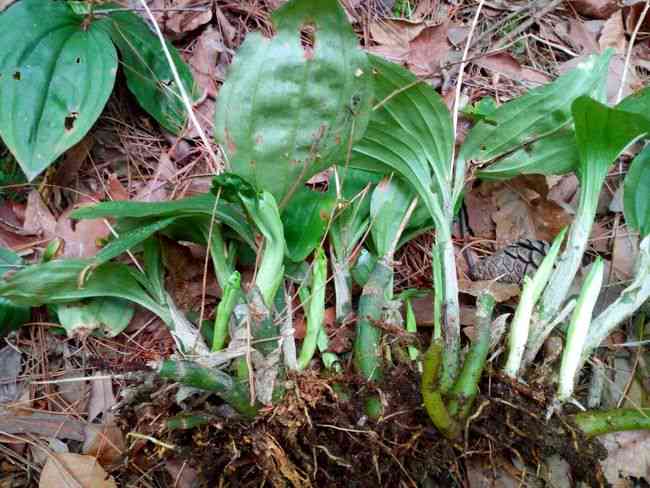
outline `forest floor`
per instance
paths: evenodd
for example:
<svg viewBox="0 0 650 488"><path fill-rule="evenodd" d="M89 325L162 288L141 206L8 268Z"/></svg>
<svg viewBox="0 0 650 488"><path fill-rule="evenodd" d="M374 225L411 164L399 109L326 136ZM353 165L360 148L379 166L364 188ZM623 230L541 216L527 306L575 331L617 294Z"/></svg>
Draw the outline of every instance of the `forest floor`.
<svg viewBox="0 0 650 488"><path fill-rule="evenodd" d="M57 333L44 307L11 339L21 354L19 362L0 363L0 398L18 397L0 419L0 487L66 486L45 476L43 465L49 451L92 454L120 487L254 486L463 486L474 487L547 486L646 486L650 465L650 434L626 433L590 440L559 416L547 421L546 412L553 393L547 387L550 367L560 354L549 344L528 385L512 384L491 367L482 382L476 410L458 443L449 441L437 433L422 406L417 371L397 366L374 389L394 407L375 423L361 415L360 394L368 388L352 372L326 378L313 371L287 378L285 400L263 410L253 423L243 421L211 394L178 399L178 386L158 379L146 366L173 353L175 342L161 320L139 309L125 332L111 339L90 336L70 339ZM205 150L193 129L178 138L167 133L139 108L120 78L104 113L89 134L33 185L25 182L0 149L0 241L26 258L40 254L53 236L63 240L63 257L88 256L107 232L102 219L73 223L69 215L74 206L96 200L163 201L208 191L211 179ZM518 1L486 0L473 33L461 94L463 105L491 96L500 104L551 80L575 66L583 56L614 48L607 86L609 100L647 86L650 75L650 14L644 21L632 46L630 37L643 13L645 2L605 0L556 0ZM455 233L461 290L461 322L468 336L475 324L474 299L478 291L471 280L465 253L481 258L518 239L550 240L571 221L576 204L578 183L575 175L520 177L507 182L478 182L470 173L466 192L467 225ZM459 65L478 2L430 0L341 0L363 48L406 67L436 88L449 106L453 104ZM283 0L152 0L148 2L164 32L188 62L205 96L194 106L202 127L211 135L215 101L230 62L249 31L273 35L270 14ZM610 284L630 280L635 257L622 213L620 189L628 160L624 155L611 171L601 197L587 255L604 257ZM212 316L219 292L212 274L205 279L204 249L166 241L166 287L181 310ZM645 351L615 346L626 341L622 331L597 358L609 373L604 402L610 406L647 406L647 383L638 373ZM431 288L431 233L404 245L397 257L396 289ZM422 344L431 336L431 297L414 301ZM206 420L203 425L169 428L168 420L188 411ZM498 306L502 312L512 311L519 290L504 284ZM471 121L460 118L459 143ZM335 385L344 385L351 394L344 399ZM91 423L101 413L102 424ZM68 480L70 486L89 486Z"/></svg>

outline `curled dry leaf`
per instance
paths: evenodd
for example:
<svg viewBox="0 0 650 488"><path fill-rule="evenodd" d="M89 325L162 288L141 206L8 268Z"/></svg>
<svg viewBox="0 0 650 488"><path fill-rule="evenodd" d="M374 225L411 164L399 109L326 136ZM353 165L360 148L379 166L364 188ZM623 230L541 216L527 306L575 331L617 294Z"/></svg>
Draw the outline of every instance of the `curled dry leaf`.
<svg viewBox="0 0 650 488"><path fill-rule="evenodd" d="M627 43L625 35L625 30L623 20L622 10L618 10L604 23L598 43L601 50L604 50L610 48L614 49L617 54L624 54L626 49Z"/></svg>
<svg viewBox="0 0 650 488"><path fill-rule="evenodd" d="M50 455L42 471L39 483L39 488L45 488L73 486L83 488L118 488L115 480L105 471L96 458L89 456L70 453L59 453Z"/></svg>
<svg viewBox="0 0 650 488"><path fill-rule="evenodd" d="M23 226L23 230L32 234L41 236L47 239L54 237L55 234L56 220L53 215L43 201L39 192L35 188L28 194L27 204Z"/></svg>
<svg viewBox="0 0 650 488"><path fill-rule="evenodd" d="M70 258L82 258L91 257L95 255L99 252L102 240L110 236L110 230L103 219L71 220L70 215L77 207L67 209L59 218L56 225L56 235L63 240L64 245L63 250L63 257Z"/></svg>
<svg viewBox="0 0 650 488"><path fill-rule="evenodd" d="M225 52L226 48L224 44L222 33L210 26L200 35L197 41L191 57L189 63L197 83L210 97L217 97L217 81L223 81L223 78L216 76L217 72L217 66L219 59L221 53Z"/></svg>
<svg viewBox="0 0 650 488"><path fill-rule="evenodd" d="M510 283L502 283L495 281L473 281L462 279L459 279L459 288L461 292L477 297L487 290L492 294L497 303L501 303L519 295L521 291L519 285Z"/></svg>
<svg viewBox="0 0 650 488"><path fill-rule="evenodd" d="M629 229L619 228L614 239L612 262L613 271L615 279L623 281L633 279L635 263L639 252L639 238L637 233L631 233Z"/></svg>
<svg viewBox="0 0 650 488"><path fill-rule="evenodd" d="M115 424L113 419L111 418L108 423L98 424L87 424L85 430L85 438L82 453L88 455L95 457L100 464L107 466L117 463L124 455L127 448L123 433L119 427Z"/></svg>
<svg viewBox="0 0 650 488"><path fill-rule="evenodd" d="M212 17L212 6L203 0L175 0L174 5L175 9L168 12L169 19L165 25L167 29L179 34L192 31L211 21Z"/></svg>

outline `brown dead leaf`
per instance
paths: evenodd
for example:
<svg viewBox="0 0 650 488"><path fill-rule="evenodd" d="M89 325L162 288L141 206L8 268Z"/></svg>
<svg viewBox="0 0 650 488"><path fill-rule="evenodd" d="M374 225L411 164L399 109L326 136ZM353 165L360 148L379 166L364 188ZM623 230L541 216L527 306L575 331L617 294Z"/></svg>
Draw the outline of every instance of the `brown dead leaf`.
<svg viewBox="0 0 650 488"><path fill-rule="evenodd" d="M102 465L109 466L118 462L124 455L127 448L123 434L120 428L116 425L111 415L109 421L102 424L86 424L84 444L82 450L83 454L89 455L95 457Z"/></svg>
<svg viewBox="0 0 650 488"><path fill-rule="evenodd" d="M522 67L520 63L511 55L507 53L499 53L485 56L473 61L476 65L493 72L502 74L512 79L530 82L536 84L544 84L551 81L550 77L534 69Z"/></svg>
<svg viewBox="0 0 650 488"><path fill-rule="evenodd" d="M521 290L518 284L504 283L493 281L472 281L461 278L459 280L459 288L461 292L477 297L487 289L494 297L497 303L501 303L519 295Z"/></svg>
<svg viewBox="0 0 650 488"><path fill-rule="evenodd" d="M23 226L23 230L32 234L42 236L47 239L54 237L56 233L56 220L53 215L43 201L39 192L35 188L28 194L27 205Z"/></svg>
<svg viewBox="0 0 650 488"><path fill-rule="evenodd" d="M609 252L609 245L611 230L606 227L598 221L595 221L592 226L589 241L590 248L594 251L598 253L605 253Z"/></svg>
<svg viewBox="0 0 650 488"><path fill-rule="evenodd" d="M440 71L441 65L447 58L450 49L450 45L447 38L448 23L444 23L436 26L429 26L424 29L410 41L407 60L410 70L417 76L429 76Z"/></svg>
<svg viewBox="0 0 650 488"><path fill-rule="evenodd" d="M88 133L81 141L65 152L63 160L58 166L53 179L53 183L60 186L66 186L73 182L78 177L79 171L85 161L88 157L94 145L95 141L94 137Z"/></svg>
<svg viewBox="0 0 650 488"><path fill-rule="evenodd" d="M166 201L169 197L169 192L166 185L175 177L176 172L176 168L167 152L161 152L155 174L150 179L144 188L141 189L133 199L137 201L150 202Z"/></svg>
<svg viewBox="0 0 650 488"><path fill-rule="evenodd" d="M638 234L626 232L626 229L619 229L614 240L612 263L612 269L615 279L622 281L631 280L634 275L634 268L639 250L639 239Z"/></svg>
<svg viewBox="0 0 650 488"><path fill-rule="evenodd" d="M486 187L483 183L479 186L474 188L466 195L465 199L468 218L468 225L476 238L494 239L496 227L491 217L492 214L498 210L494 202L490 193L485 193L481 190Z"/></svg>
<svg viewBox="0 0 650 488"><path fill-rule="evenodd" d="M70 218L71 213L78 207L76 206L68 209L61 214L56 224L56 236L63 240L64 245L62 256L69 258L82 258L91 257L97 254L100 249L101 241L111 235L110 230L103 219L94 219L74 220ZM94 200L87 203L94 204Z"/></svg>
<svg viewBox="0 0 650 488"><path fill-rule="evenodd" d="M568 37L572 44L579 54L592 54L598 52L599 48L596 35L594 32L587 28L586 24L580 20L571 18L569 21Z"/></svg>
<svg viewBox="0 0 650 488"><path fill-rule="evenodd" d="M198 473L197 469L192 467L187 460L176 458L172 458L165 461L165 468L174 481L172 486L176 488L191 488L197 485Z"/></svg>
<svg viewBox="0 0 650 488"><path fill-rule="evenodd" d="M175 9L189 8L186 10L176 10L168 12L169 18L165 25L167 28L176 33L184 33L192 31L203 25L211 21L212 17L212 9L211 5L205 3L204 0L175 0L174 5Z"/></svg>
<svg viewBox="0 0 650 488"><path fill-rule="evenodd" d="M111 173L108 178L106 186L107 186L107 192L113 201L126 201L130 198L127 190L121 183L118 178L115 174Z"/></svg>
<svg viewBox="0 0 650 488"><path fill-rule="evenodd" d="M584 16L599 19L608 19L619 7L619 3L615 0L571 0L570 2L577 12Z"/></svg>
<svg viewBox="0 0 650 488"><path fill-rule="evenodd" d="M464 45L465 40L469 34L470 28L466 26L453 25L448 28L447 32L447 36L449 41L454 47L458 48Z"/></svg>
<svg viewBox="0 0 650 488"><path fill-rule="evenodd" d="M33 434L45 437L53 437L61 439L69 439L79 441L83 441L85 437L84 432L84 424L76 420L69 416L44 413L33 413L29 415L18 415L8 414L0 415L0 431L9 434L15 434L20 435L29 434Z"/></svg>
<svg viewBox="0 0 650 488"><path fill-rule="evenodd" d="M210 97L216 97L218 92L217 87L215 73L220 53L224 52L225 48L222 35L220 31L216 30L211 26L207 26L209 27L200 35L190 58L189 63L198 84Z"/></svg>
<svg viewBox="0 0 650 488"><path fill-rule="evenodd" d="M93 375L97 377L101 376L101 379L95 379L91 381L91 390L88 405L88 414L87 421L90 423L94 421L99 415L105 415L116 403L112 388L112 379L105 377L104 373L98 372Z"/></svg>
<svg viewBox="0 0 650 488"><path fill-rule="evenodd" d="M217 6L215 6L215 10L217 23L222 34L227 46L232 48L236 46L236 41L239 35L239 30L234 26L230 22L221 9Z"/></svg>
<svg viewBox="0 0 650 488"><path fill-rule="evenodd" d="M603 26L599 40L599 46L602 51L608 48L614 49L616 53L621 54L625 53L627 42L625 35L625 30L623 20L622 10L618 10L607 20Z"/></svg>
<svg viewBox="0 0 650 488"><path fill-rule="evenodd" d="M492 214L492 218L496 225L496 239L501 242L512 242L523 238L551 241L559 231L571 222L571 218L564 208L554 202L542 197L532 190L517 185L516 180L512 180L509 185L501 188L494 196L498 211Z"/></svg>
<svg viewBox="0 0 650 488"><path fill-rule="evenodd" d="M647 478L650 470L650 432L646 431L634 431L630 432L622 432L600 436L599 439L608 451L608 455L606 459L601 462L606 479L610 483L615 487L626 486L622 484L627 477L634 477L642 479Z"/></svg>
<svg viewBox="0 0 650 488"><path fill-rule="evenodd" d="M373 40L378 44L388 46L400 46L408 48L410 42L422 32L428 26L423 22L417 22L401 19L378 19L369 24L370 33Z"/></svg>
<svg viewBox="0 0 650 488"><path fill-rule="evenodd" d="M117 488L115 481L102 467L94 457L70 453L59 453L51 455L42 470L38 488L43 488L64 487L73 486L81 488Z"/></svg>

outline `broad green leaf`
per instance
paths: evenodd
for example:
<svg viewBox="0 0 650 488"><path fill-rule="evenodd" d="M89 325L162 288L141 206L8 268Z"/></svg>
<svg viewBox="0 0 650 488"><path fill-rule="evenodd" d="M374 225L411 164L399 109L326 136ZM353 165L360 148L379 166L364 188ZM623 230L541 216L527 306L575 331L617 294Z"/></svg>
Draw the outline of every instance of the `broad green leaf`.
<svg viewBox="0 0 650 488"><path fill-rule="evenodd" d="M107 297L99 297L80 302L61 304L55 308L61 325L66 331L69 337L85 337L90 334L106 337L115 337L127 327L134 314L133 304L123 299Z"/></svg>
<svg viewBox="0 0 650 488"><path fill-rule="evenodd" d="M630 95L621 101L615 108L628 112L631 112L639 114L647 118L650 118L650 85Z"/></svg>
<svg viewBox="0 0 650 488"><path fill-rule="evenodd" d="M37 306L70 302L93 297L109 297L122 298L138 304L152 311L167 323L172 323L168 308L156 302L143 290L143 276L125 265L117 263L109 263L93 268L91 260L69 259L53 261L28 267L0 282L0 295L17 304L28 306Z"/></svg>
<svg viewBox="0 0 650 488"><path fill-rule="evenodd" d="M466 160L476 160L480 162L486 162L508 153L543 136L548 135L569 124L571 119L571 102L582 95L601 96L612 51L608 51L598 56L591 56L581 63L574 69L549 84L531 90L525 94L504 104L491 114L488 120L478 122L468 134L460 151L459 158Z"/></svg>
<svg viewBox="0 0 650 488"><path fill-rule="evenodd" d="M623 195L624 203L624 213L627 224L634 229L639 231L642 238L650 234L650 144L640 153L633 160L624 181L624 191Z"/></svg>
<svg viewBox="0 0 650 488"><path fill-rule="evenodd" d="M94 219L104 217L139 219L157 219L176 218L196 216L204 216L209 217L214 213L216 220L231 228L250 245L254 247L254 237L250 227L247 223L246 216L240 207L227 202L222 199L218 202L215 209L215 196L211 194L206 194L165 202L130 202L126 201L106 202L91 206L81 208L73 212L72 217L76 219Z"/></svg>
<svg viewBox="0 0 650 488"><path fill-rule="evenodd" d="M375 98L378 102L375 108L371 121L372 125L381 124L390 129L398 138L402 132L412 135L411 141L415 144L412 148L430 165L437 185L436 191L451 192L451 178L450 171L454 137L451 116L442 99L432 87L416 78L412 73L398 65L372 55L371 60L373 65Z"/></svg>
<svg viewBox="0 0 650 488"><path fill-rule="evenodd" d="M397 178L387 178L378 184L372 193L370 212L371 217L370 230L377 254L381 256L393 256L402 232L406 224L404 220L414 196L405 182Z"/></svg>
<svg viewBox="0 0 650 488"><path fill-rule="evenodd" d="M506 180L524 174L562 175L577 170L579 163L579 157L574 132L569 130L561 130L520 148L502 158L497 162L477 172L477 176L482 179L495 180Z"/></svg>
<svg viewBox="0 0 650 488"><path fill-rule="evenodd" d="M282 219L289 258L295 262L303 261L322 241L330 221L333 216L336 200L332 193L317 192L302 186L294 195L282 213Z"/></svg>
<svg viewBox="0 0 650 488"><path fill-rule="evenodd" d="M117 67L116 51L108 35L97 21L85 27L83 17L75 15L64 1L21 0L0 15L0 136L16 158L29 180L33 179L66 150L81 140L100 115L113 89Z"/></svg>
<svg viewBox="0 0 650 488"><path fill-rule="evenodd" d="M8 271L19 268L22 264L22 260L19 255L14 252L10 249L0 246L0 277Z"/></svg>
<svg viewBox="0 0 650 488"><path fill-rule="evenodd" d="M311 176L334 163L333 157L344 157L352 129L357 137L362 134L367 122L371 88L371 75L366 56L358 47L358 41L337 0L291 0L272 14L276 33L272 38L265 38L259 33L249 33L230 67L226 81L220 90L215 116L215 137L222 144L230 162L231 170L256 186L273 194L280 207L284 207L293 193ZM313 39L313 48L301 45L301 37Z"/></svg>
<svg viewBox="0 0 650 488"><path fill-rule="evenodd" d="M142 108L155 118L162 127L177 135L184 129L187 119L187 114L181 98L179 89L176 83L159 39L136 13L124 12L111 12L106 20L110 25L110 34L122 57L121 61L129 89L135 96ZM180 78L191 100L197 99L197 89L189 68L172 45L166 41L166 45L169 50Z"/></svg>
<svg viewBox="0 0 650 488"><path fill-rule="evenodd" d="M601 181L607 172L609 165L613 163L623 150L641 136L650 132L650 120L640 115L608 107L588 97L584 96L575 100L572 105L576 139L580 161L578 174L583 185L589 186L593 181ZM597 191L601 188L599 183Z"/></svg>

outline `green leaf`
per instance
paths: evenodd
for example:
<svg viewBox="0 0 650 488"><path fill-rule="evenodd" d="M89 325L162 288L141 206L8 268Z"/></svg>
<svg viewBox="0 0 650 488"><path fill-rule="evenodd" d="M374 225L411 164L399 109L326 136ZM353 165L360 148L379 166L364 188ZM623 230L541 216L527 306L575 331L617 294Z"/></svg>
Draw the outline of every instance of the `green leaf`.
<svg viewBox="0 0 650 488"><path fill-rule="evenodd" d="M371 77L366 55L359 49L357 39L348 22L345 13L336 0L319 0L309 1L291 0L272 14L276 33L270 40L259 33L250 33L238 52L219 95L215 116L215 136L226 152L233 172L243 177L258 188L270 191L283 208L292 195L308 178L331 165L335 156L344 156L354 126L355 137L362 134L367 122L371 88ZM314 49L301 46L301 33L304 38L312 37Z"/></svg>
<svg viewBox="0 0 650 488"><path fill-rule="evenodd" d="M592 178L600 180L606 173L609 165L613 163L623 150L641 136L650 131L650 120L640 115L608 107L588 97L584 96L575 100L572 105L572 111L575 125L576 139L580 160L578 175L584 185L588 185Z"/></svg>
<svg viewBox="0 0 650 488"><path fill-rule="evenodd" d="M282 213L282 218L289 259L295 262L301 262L320 244L324 237L336 203L336 199L333 194L313 191L306 187L301 187L296 193Z"/></svg>
<svg viewBox="0 0 650 488"><path fill-rule="evenodd" d="M413 194L404 182L396 178L387 178L378 184L372 195L370 213L371 217L370 230L378 256L393 256L401 234L404 229L402 226L409 207L413 199Z"/></svg>
<svg viewBox="0 0 650 488"><path fill-rule="evenodd" d="M646 146L644 150L636 156L632 162L624 181L624 191L623 195L624 203L624 213L627 224L634 229L639 231L642 238L650 234L650 146Z"/></svg>
<svg viewBox="0 0 650 488"><path fill-rule="evenodd" d="M135 96L141 106L163 127L174 134L180 134L184 128L187 120L187 114L177 85L159 39L139 16L132 12L113 12L108 16L111 38L120 51L122 64L129 89ZM198 98L197 88L189 68L172 45L166 41L166 45L171 55L180 78L191 100Z"/></svg>
<svg viewBox="0 0 650 488"><path fill-rule="evenodd" d="M579 157L574 132L569 130L561 130L520 148L502 158L498 162L478 171L477 176L482 179L491 180L507 180L525 174L560 175L576 171L579 165Z"/></svg>
<svg viewBox="0 0 650 488"><path fill-rule="evenodd" d="M64 303L92 297L109 297L122 298L136 303L148 309L159 316L167 323L172 323L167 307L161 305L151 298L143 287L143 276L125 265L116 263L107 263L93 269L91 260L69 259L53 261L28 267L0 282L0 295L17 304L29 306L40 306L46 304Z"/></svg>
<svg viewBox="0 0 650 488"><path fill-rule="evenodd" d="M0 84L0 136L16 158L29 180L33 179L66 150L81 140L100 115L113 89L117 67L117 56L111 40L99 22L92 23L85 28L83 18L74 14L64 1L21 0L0 15Z"/></svg>
<svg viewBox="0 0 650 488"><path fill-rule="evenodd" d="M126 201L106 202L91 206L81 208L73 212L72 217L76 219L93 219L105 217L140 219L160 219L199 216L210 217L213 213L218 221L230 227L243 239L250 245L254 247L254 237L248 224L244 213L239 205L234 205L221 199L217 204L215 209L215 196L211 194L205 194L177 200L162 202L132 202Z"/></svg>
<svg viewBox="0 0 650 488"><path fill-rule="evenodd" d="M0 246L0 277L5 273L10 270L19 268L22 264L22 260L19 255L14 252L10 249Z"/></svg>
<svg viewBox="0 0 650 488"><path fill-rule="evenodd" d="M56 310L59 320L69 337L85 337L90 334L98 335L104 337L115 337L127 327L134 314L134 306L124 299L105 297L99 297L85 301L57 305Z"/></svg>
<svg viewBox="0 0 650 488"><path fill-rule="evenodd" d="M4 297L0 295L0 337L4 336L10 332L17 329L30 319L31 313L30 307L16 305ZM9 249L0 246L0 277L10 270L22 268L22 259L15 253Z"/></svg>
<svg viewBox="0 0 650 488"><path fill-rule="evenodd" d="M625 111L639 114L647 118L650 117L650 85L630 95L621 101L615 108Z"/></svg>
<svg viewBox="0 0 650 488"><path fill-rule="evenodd" d="M442 200L448 199L451 192L451 159L454 140L451 116L442 99L432 87L420 81L411 73L402 67L372 55L376 99L380 102L375 108L371 123L371 127L380 127L391 132L395 138L403 138L402 134L409 135L408 142L412 149L425 161L432 172L436 186L430 190L443 194Z"/></svg>
<svg viewBox="0 0 650 488"><path fill-rule="evenodd" d="M480 162L486 162L508 153L543 136L548 135L569 124L571 119L571 102L582 95L592 95L599 96L602 92L611 54L610 50L598 56L591 56L569 72L546 85L531 90L525 94L504 104L491 114L488 121L482 121L476 124L468 134L460 151L459 158L466 160L476 160Z"/></svg>

